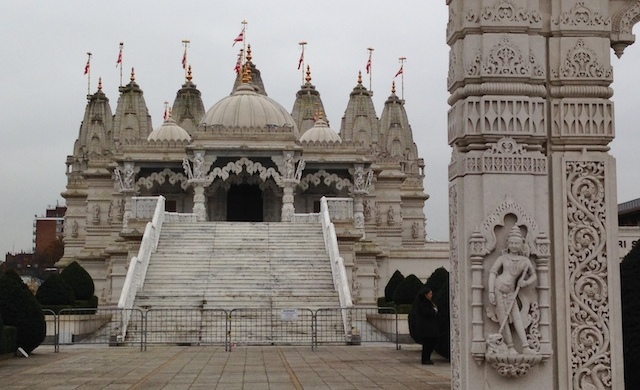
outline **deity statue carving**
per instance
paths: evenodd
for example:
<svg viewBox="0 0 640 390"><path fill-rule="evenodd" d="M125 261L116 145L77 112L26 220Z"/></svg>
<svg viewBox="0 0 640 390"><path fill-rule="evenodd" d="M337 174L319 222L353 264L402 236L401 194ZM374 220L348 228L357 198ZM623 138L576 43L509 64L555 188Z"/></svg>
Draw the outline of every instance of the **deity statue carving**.
<svg viewBox="0 0 640 390"><path fill-rule="evenodd" d="M113 170L116 177L116 180L119 185L121 191L134 191L135 171L133 163L127 162L124 165L124 169L117 167Z"/></svg>
<svg viewBox="0 0 640 390"><path fill-rule="evenodd" d="M415 221L412 225L412 238L416 239L420 237L420 223L417 221Z"/></svg>
<svg viewBox="0 0 640 390"><path fill-rule="evenodd" d="M521 294L521 290L533 285L537 279L535 270L527 254L523 237L518 226L514 226L510 231L507 240L507 247L494 263L489 272L488 290L490 306L488 309L489 315L492 319L500 324L500 330L497 335L493 335L495 340L488 344L494 352L502 351L514 356L519 352L515 349L511 329L512 327L518 336L522 346L522 354L537 354L535 350L530 347L523 316L521 312L522 306L526 305L528 300ZM506 350L501 344L502 339L506 344ZM493 340L490 336L489 341Z"/></svg>
<svg viewBox="0 0 640 390"><path fill-rule="evenodd" d="M391 206L390 206L387 212L387 224L390 225L394 225L395 223L395 211L393 207Z"/></svg>
<svg viewBox="0 0 640 390"><path fill-rule="evenodd" d="M94 204L92 208L92 223L97 225L100 224L100 205L98 204Z"/></svg>
<svg viewBox="0 0 640 390"><path fill-rule="evenodd" d="M374 202L371 200L366 199L363 201L364 207L364 212L363 210L365 221L369 221L375 213L374 207L375 208Z"/></svg>
<svg viewBox="0 0 640 390"><path fill-rule="evenodd" d="M206 169L204 165L205 159L204 161L204 156L200 153L196 153L193 162L193 173L194 179L201 180L205 178L206 173Z"/></svg>
<svg viewBox="0 0 640 390"><path fill-rule="evenodd" d="M285 165L284 170L284 178L287 179L293 179L294 177L294 161L292 153L288 152L290 153L286 153L284 160Z"/></svg>

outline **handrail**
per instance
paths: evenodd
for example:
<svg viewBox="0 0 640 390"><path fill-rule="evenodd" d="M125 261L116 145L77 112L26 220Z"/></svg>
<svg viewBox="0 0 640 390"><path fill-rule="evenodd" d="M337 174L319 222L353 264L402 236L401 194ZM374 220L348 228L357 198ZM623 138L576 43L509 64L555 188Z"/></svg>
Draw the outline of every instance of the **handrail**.
<svg viewBox="0 0 640 390"><path fill-rule="evenodd" d="M154 214L152 221L147 223L145 229L137 256L132 257L130 261L127 273L121 293L118 304L119 309L131 309L134 304L136 293L143 287L151 254L156 251L162 225L164 221L165 205L165 198L162 196L158 196ZM118 339L123 341L125 339L131 311L125 310L121 318L121 323L118 336L117 334Z"/></svg>
<svg viewBox="0 0 640 390"><path fill-rule="evenodd" d="M338 293L340 301L341 308L351 308L353 305L349 284L343 258L340 256L334 224L330 220L328 203L326 197L322 197L320 215L325 243L325 247L329 255L332 273L333 277L334 287ZM342 311L343 323L345 336L350 335L351 329L350 316L346 315L345 311Z"/></svg>

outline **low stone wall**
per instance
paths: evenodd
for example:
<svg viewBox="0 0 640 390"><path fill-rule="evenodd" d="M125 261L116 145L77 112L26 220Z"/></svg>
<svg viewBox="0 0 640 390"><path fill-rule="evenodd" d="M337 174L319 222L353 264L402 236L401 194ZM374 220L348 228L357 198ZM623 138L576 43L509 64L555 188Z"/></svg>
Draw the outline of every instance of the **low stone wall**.
<svg viewBox="0 0 640 390"><path fill-rule="evenodd" d="M395 341L396 329L396 323L397 327L398 342L404 344L410 344L414 342L409 333L408 314L397 314L397 324L396 321L396 314L367 314L367 321L379 331L392 341Z"/></svg>
<svg viewBox="0 0 640 390"><path fill-rule="evenodd" d="M111 321L112 314L78 314L66 315L64 314L58 317L59 327L58 331L60 335L59 344L70 344L81 340L92 334ZM55 323L56 319L54 315L45 315L46 327L46 333L45 344L55 343Z"/></svg>

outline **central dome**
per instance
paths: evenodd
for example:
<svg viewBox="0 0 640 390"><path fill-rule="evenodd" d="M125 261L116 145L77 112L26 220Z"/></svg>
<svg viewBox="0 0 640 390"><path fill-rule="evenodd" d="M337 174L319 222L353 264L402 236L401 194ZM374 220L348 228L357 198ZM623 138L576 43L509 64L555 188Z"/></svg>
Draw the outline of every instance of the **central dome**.
<svg viewBox="0 0 640 390"><path fill-rule="evenodd" d="M211 127L216 128L221 126L226 128L281 129L289 129L297 138L298 134L298 130L292 117L281 105L272 99L256 92L252 84L244 83L237 88L230 96L224 98L218 102L206 112L201 121L199 126Z"/></svg>

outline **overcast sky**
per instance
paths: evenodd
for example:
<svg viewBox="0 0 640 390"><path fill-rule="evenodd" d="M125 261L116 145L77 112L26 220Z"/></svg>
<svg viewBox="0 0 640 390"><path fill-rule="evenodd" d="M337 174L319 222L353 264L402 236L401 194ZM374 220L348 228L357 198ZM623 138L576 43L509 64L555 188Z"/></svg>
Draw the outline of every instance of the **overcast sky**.
<svg viewBox="0 0 640 390"><path fill-rule="evenodd" d="M235 75L233 70L239 45L232 47L232 41L240 32L242 19L248 22L247 37L253 51L253 61L261 71L267 93L290 111L302 79L297 67L300 51L299 41L306 41L305 62L311 66L313 83L321 94L330 126L337 131L351 91L356 84L358 70L365 70L369 46L374 48L372 73L375 108L380 116L402 56L407 58L404 68L404 98L415 141L426 165L425 190L431 197L426 203L427 237L436 240L448 240L447 166L451 155L446 136L448 46L444 41L447 13L444 0L342 0L166 1L162 0L134 1L29 1L11 2L4 0L0 17L0 100L3 140L0 144L1 182L0 249L2 253L32 249L33 215L42 215L48 206L65 202L60 195L66 186L65 159L73 150L86 104L87 78L83 73L88 51L93 53L91 65L91 93L95 92L99 76L114 113L118 97L119 71L116 67L119 42L124 42L124 81L126 85L131 67L135 67L136 81L143 90L154 128L161 124L165 100L172 102L184 79L181 63L183 39L190 39L189 62L193 68L193 81L202 93L205 110L230 93ZM640 44L628 48L621 60L613 57L617 139L611 145L618 164L618 201L622 202L640 197L638 137L635 133L640 121L638 90L640 86L640 48ZM397 94L403 93L399 84Z"/></svg>

